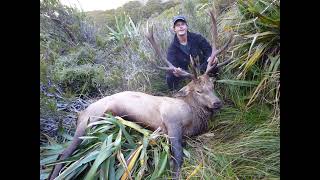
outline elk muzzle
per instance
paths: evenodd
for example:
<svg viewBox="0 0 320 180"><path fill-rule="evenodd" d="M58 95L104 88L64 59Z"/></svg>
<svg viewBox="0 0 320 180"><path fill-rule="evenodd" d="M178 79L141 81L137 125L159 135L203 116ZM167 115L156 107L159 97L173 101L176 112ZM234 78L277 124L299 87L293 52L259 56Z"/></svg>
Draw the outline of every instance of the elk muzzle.
<svg viewBox="0 0 320 180"><path fill-rule="evenodd" d="M217 110L221 109L223 105L223 104L219 99L218 101L214 101L212 105L213 108L211 109Z"/></svg>

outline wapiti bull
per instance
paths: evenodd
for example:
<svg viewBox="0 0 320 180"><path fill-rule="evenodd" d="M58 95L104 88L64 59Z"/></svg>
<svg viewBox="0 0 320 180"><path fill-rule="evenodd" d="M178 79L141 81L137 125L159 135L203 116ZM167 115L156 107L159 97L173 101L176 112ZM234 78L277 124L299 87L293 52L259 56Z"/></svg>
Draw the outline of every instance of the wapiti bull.
<svg viewBox="0 0 320 180"><path fill-rule="evenodd" d="M213 40L212 47L212 53L205 73L198 77L196 71L196 66L191 56L192 74L181 69L180 76L188 77L193 80L180 90L172 97L166 97L154 96L140 92L125 91L109 96L103 98L91 104L83 111L79 114L77 126L73 140L69 147L66 148L59 157L59 160L63 160L71 155L82 141L79 137L84 136L87 125L90 117L90 122L98 121L106 112L112 112L113 115L125 117L125 119L138 123L151 130L154 130L160 127L162 131L169 136L171 145L171 151L173 155L173 178L177 180L180 176L180 171L183 161L182 139L185 137L192 137L206 132L208 128L208 121L215 111L222 107L222 101L214 94L214 86L212 80L209 76L209 72L222 66L230 62L232 58L219 64L214 60L217 55L226 49L232 38L218 51L215 45L217 32L216 21L211 11L210 14L213 24L212 29ZM159 57L164 60L168 67L158 67L171 72L175 67L161 56L158 45L155 42L152 28L150 28L147 37L152 46ZM58 176L63 164L56 164L51 173L49 179L53 179Z"/></svg>

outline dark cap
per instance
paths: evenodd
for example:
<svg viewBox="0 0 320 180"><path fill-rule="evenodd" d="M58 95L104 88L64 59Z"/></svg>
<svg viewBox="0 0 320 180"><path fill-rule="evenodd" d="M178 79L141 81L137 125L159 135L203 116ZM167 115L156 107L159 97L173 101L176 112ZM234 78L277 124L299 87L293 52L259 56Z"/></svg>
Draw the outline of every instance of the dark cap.
<svg viewBox="0 0 320 180"><path fill-rule="evenodd" d="M173 25L175 25L176 21L181 20L187 23L186 18L184 16L180 15L176 16L174 16L173 21Z"/></svg>

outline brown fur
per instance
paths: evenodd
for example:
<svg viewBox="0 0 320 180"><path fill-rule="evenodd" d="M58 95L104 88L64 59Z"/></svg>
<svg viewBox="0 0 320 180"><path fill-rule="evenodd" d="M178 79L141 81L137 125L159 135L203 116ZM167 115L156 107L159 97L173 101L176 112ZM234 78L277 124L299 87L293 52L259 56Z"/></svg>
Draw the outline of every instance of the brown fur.
<svg viewBox="0 0 320 180"><path fill-rule="evenodd" d="M201 106L193 96L189 96L185 97L180 99L182 99L189 104L192 110L193 117L192 122L189 127L186 127L183 132L184 132L184 135L189 137L196 136L202 133L207 131L208 127L208 121L211 116L212 116L213 112L208 109L209 108L203 107Z"/></svg>

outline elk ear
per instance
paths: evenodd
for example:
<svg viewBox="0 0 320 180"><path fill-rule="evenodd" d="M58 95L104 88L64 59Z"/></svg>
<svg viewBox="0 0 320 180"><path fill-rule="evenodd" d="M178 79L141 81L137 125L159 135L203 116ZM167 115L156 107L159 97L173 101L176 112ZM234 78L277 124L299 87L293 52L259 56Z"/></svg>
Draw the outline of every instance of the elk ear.
<svg viewBox="0 0 320 180"><path fill-rule="evenodd" d="M177 92L174 96L177 97L183 97L188 95L190 91L190 90L189 86L186 86L184 87Z"/></svg>

